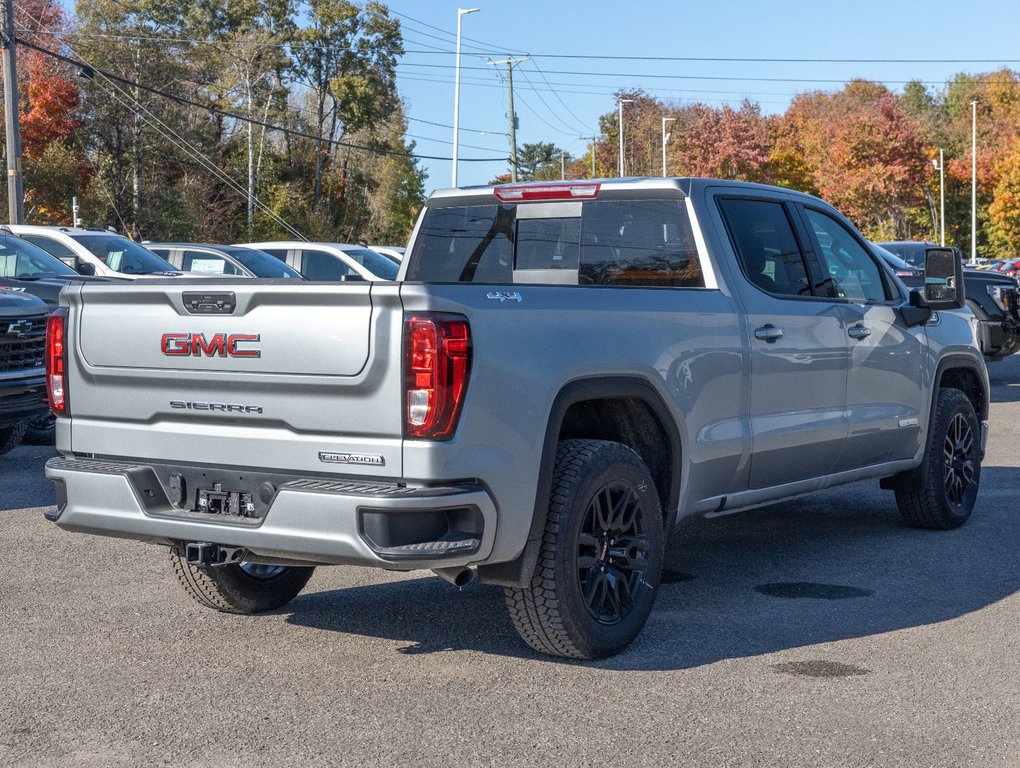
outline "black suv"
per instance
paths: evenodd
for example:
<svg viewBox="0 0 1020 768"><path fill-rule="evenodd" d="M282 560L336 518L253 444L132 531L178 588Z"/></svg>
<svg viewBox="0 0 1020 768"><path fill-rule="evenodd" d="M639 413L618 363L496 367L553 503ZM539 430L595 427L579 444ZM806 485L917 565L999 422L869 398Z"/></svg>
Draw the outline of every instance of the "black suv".
<svg viewBox="0 0 1020 768"><path fill-rule="evenodd" d="M47 415L45 365L47 307L41 299L10 290L0 290L0 456L16 447L23 437L28 424Z"/></svg>
<svg viewBox="0 0 1020 768"><path fill-rule="evenodd" d="M965 301L977 320L977 338L979 346L988 361L997 361L1020 350L1020 284L1017 279L998 272L964 268ZM923 270L925 249L939 247L935 243L920 241L898 241L877 243L882 248L901 258L909 265L908 269ZM898 274L909 287L923 283L923 272L918 271L919 278L914 277L914 282L894 266ZM959 249L954 247L954 251L960 256Z"/></svg>

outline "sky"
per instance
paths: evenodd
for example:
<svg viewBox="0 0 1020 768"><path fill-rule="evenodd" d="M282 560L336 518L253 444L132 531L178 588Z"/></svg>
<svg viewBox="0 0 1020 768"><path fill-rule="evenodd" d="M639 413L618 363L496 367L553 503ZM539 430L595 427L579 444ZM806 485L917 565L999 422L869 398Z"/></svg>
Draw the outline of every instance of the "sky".
<svg viewBox="0 0 1020 768"><path fill-rule="evenodd" d="M616 111L615 92L638 88L661 100L681 105L699 101L716 107L751 99L767 113L782 113L795 94L812 90L838 90L850 79L861 77L881 82L899 93L907 81L918 78L936 92L957 72L985 73L1007 66L1020 71L1020 3L991 0L909 2L864 0L853 2L717 0L711 3L658 0L514 0L459 2L448 0L389 0L390 13L401 21L406 51L397 69L397 83L409 118L407 138L416 142L415 154L440 158L419 161L428 174L426 192L451 186L455 48L458 8L479 8L462 18L462 40L458 185L483 184L509 169L506 66L486 63L529 54L529 61L514 65L514 100L519 122L517 143L549 142L577 157L584 154L602 114ZM594 59L587 56L647 57L651 59ZM770 59L774 61L711 61L706 59ZM701 60L664 61L664 57Z"/></svg>

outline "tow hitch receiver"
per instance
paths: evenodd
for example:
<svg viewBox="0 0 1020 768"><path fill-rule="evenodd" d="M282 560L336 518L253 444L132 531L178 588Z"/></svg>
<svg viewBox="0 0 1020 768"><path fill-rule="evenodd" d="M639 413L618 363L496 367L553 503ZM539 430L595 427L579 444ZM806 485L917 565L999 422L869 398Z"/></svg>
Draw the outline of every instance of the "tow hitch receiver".
<svg viewBox="0 0 1020 768"><path fill-rule="evenodd" d="M224 565L240 562L243 549L232 547L226 547L210 543L198 542L190 542L185 544L185 559L187 564L198 567Z"/></svg>

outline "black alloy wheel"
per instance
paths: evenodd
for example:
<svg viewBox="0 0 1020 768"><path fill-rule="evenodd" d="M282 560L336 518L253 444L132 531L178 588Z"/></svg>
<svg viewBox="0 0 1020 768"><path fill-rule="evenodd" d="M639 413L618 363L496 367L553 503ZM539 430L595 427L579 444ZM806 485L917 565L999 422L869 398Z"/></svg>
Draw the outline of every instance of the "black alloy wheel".
<svg viewBox="0 0 1020 768"><path fill-rule="evenodd" d="M644 531L646 512L643 503L632 485L618 482L610 482L596 493L588 504L579 538L577 564L579 585L587 611L599 624L610 625L617 624L628 616L634 607L635 597L643 587L649 560L649 541Z"/></svg>
<svg viewBox="0 0 1020 768"><path fill-rule="evenodd" d="M968 490L976 483L975 470L977 463L977 441L968 421L962 413L956 413L951 420L946 433L944 449L944 480L946 497L949 502L958 508L964 505Z"/></svg>

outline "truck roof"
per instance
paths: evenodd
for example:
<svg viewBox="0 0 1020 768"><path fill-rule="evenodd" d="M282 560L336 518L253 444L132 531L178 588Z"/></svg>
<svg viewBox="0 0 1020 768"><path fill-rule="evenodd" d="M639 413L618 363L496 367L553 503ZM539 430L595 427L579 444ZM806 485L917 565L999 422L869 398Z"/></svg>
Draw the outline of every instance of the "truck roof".
<svg viewBox="0 0 1020 768"><path fill-rule="evenodd" d="M710 186L714 187L725 186L737 189L779 192L786 194L802 195L807 199L814 199L795 190L750 182L712 178L692 177L629 177L526 182L496 185L481 185L458 188L438 189L431 194L426 204L448 205L469 202L491 201L494 196L509 202L529 201L527 197L516 200L509 200L504 195L519 190L536 192L535 200L570 199L590 199L596 195L609 197L646 196L650 193L669 196L688 197Z"/></svg>

